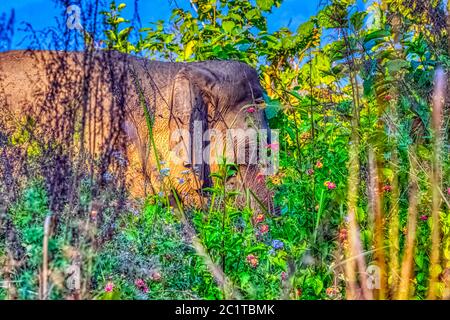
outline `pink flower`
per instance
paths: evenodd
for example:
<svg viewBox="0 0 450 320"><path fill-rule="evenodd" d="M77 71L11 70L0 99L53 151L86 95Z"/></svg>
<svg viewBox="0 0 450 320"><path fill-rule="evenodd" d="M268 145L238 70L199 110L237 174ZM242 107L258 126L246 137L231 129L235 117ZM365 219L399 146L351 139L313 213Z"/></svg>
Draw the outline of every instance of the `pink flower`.
<svg viewBox="0 0 450 320"><path fill-rule="evenodd" d="M250 113L255 113L256 111L257 110L253 107L251 107L247 109L247 112Z"/></svg>
<svg viewBox="0 0 450 320"><path fill-rule="evenodd" d="M269 144L268 143L267 148L273 151L278 151L279 149L279 144L277 143L272 143L274 144Z"/></svg>
<svg viewBox="0 0 450 320"><path fill-rule="evenodd" d="M262 214L260 214L256 216L255 221L256 223L260 223L264 221L265 220L265 216Z"/></svg>
<svg viewBox="0 0 450 320"><path fill-rule="evenodd" d="M346 241L348 238L348 234L347 229L343 228L339 231L339 239L342 243Z"/></svg>
<svg viewBox="0 0 450 320"><path fill-rule="evenodd" d="M310 176L314 174L314 169L310 168L311 169L308 169L306 173L308 174L306 175L310 175Z"/></svg>
<svg viewBox="0 0 450 320"><path fill-rule="evenodd" d="M382 190L385 192L391 192L392 190L392 186L389 185L385 185Z"/></svg>
<svg viewBox="0 0 450 320"><path fill-rule="evenodd" d="M427 215L423 215L419 218L423 221L427 221L428 220L428 216Z"/></svg>
<svg viewBox="0 0 450 320"><path fill-rule="evenodd" d="M388 94L389 95L387 95L384 97L385 101L389 102L390 101L392 100L392 96Z"/></svg>
<svg viewBox="0 0 450 320"><path fill-rule="evenodd" d="M337 187L335 183L330 181L326 181L324 184L324 186L328 188L329 190L333 190L337 188L335 187Z"/></svg>
<svg viewBox="0 0 450 320"><path fill-rule="evenodd" d="M287 279L287 273L283 271L281 274L281 280L284 281Z"/></svg>
<svg viewBox="0 0 450 320"><path fill-rule="evenodd" d="M156 272L152 273L151 277L153 281L159 281L161 278L161 274L159 272L155 271Z"/></svg>
<svg viewBox="0 0 450 320"><path fill-rule="evenodd" d="M261 225L259 231L262 233L260 234L264 234L268 232L269 230L269 226L267 225Z"/></svg>
<svg viewBox="0 0 450 320"><path fill-rule="evenodd" d="M265 181L265 175L261 173L258 173L256 177L256 181L259 183L264 183Z"/></svg>
<svg viewBox="0 0 450 320"><path fill-rule="evenodd" d="M447 194L450 195L450 187L448 187L447 190Z"/></svg>
<svg viewBox="0 0 450 320"><path fill-rule="evenodd" d="M143 279L138 279L136 280L135 281L135 285L139 288L144 287L146 285Z"/></svg>
<svg viewBox="0 0 450 320"><path fill-rule="evenodd" d="M251 254L247 256L247 262L254 268L256 268L257 267L259 262L258 263L258 259L253 255Z"/></svg>
<svg viewBox="0 0 450 320"><path fill-rule="evenodd" d="M114 284L112 282L108 282L106 285L104 290L106 291L104 292L108 292L108 293L113 291L114 287Z"/></svg>
<svg viewBox="0 0 450 320"><path fill-rule="evenodd" d="M149 291L148 287L147 286L147 285L143 279L137 279L135 282L136 287L140 290L145 293L148 293Z"/></svg>

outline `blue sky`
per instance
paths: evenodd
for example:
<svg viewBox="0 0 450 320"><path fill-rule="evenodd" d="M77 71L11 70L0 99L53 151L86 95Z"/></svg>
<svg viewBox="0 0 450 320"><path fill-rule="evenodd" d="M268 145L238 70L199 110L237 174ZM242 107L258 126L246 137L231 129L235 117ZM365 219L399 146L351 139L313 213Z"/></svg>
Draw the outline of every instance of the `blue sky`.
<svg viewBox="0 0 450 320"><path fill-rule="evenodd" d="M13 40L12 49L20 49L26 46L26 44L19 45L25 34L19 30L25 26L21 23L26 22L31 24L35 30L40 30L49 27L56 26L56 20L64 21L61 16L62 14L61 7L55 5L54 1L50 0L0 0L0 15L5 12L8 16L13 8L15 11L15 22L16 29L15 36ZM280 8L275 8L269 20L269 27L272 31L284 26L290 26L290 28L295 29L309 17L317 12L319 0L285 0ZM154 22L158 20L168 20L171 14L172 5L170 4L174 0L139 0L139 11L143 26L147 26L150 22ZM128 4L125 14L128 18L132 18L134 7L134 0L117 0L116 3L123 2ZM177 0L177 3L182 6L189 5L189 0Z"/></svg>

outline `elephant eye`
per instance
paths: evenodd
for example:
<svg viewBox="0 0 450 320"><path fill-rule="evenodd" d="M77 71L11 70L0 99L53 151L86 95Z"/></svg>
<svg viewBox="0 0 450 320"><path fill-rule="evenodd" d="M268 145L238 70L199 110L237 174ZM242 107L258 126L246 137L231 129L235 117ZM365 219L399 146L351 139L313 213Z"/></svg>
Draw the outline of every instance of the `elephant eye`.
<svg viewBox="0 0 450 320"><path fill-rule="evenodd" d="M256 105L260 105L265 104L265 102L263 98L258 98L254 100L254 102Z"/></svg>

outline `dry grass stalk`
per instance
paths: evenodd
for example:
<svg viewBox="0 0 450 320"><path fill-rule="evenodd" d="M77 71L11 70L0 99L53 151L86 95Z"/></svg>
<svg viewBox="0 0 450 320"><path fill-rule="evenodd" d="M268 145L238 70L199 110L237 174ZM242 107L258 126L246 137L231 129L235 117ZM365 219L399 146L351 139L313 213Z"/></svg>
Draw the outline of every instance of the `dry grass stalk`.
<svg viewBox="0 0 450 320"><path fill-rule="evenodd" d="M6 249L6 254L0 259L0 263L2 263L0 270L0 279L3 279L2 287L6 289L6 300L16 300L18 297L18 293L13 281L12 276L17 268L21 266L23 262L21 263L15 260L13 255L10 250Z"/></svg>
<svg viewBox="0 0 450 320"><path fill-rule="evenodd" d="M430 259L430 282L428 295L428 299L433 300L437 297L439 288L438 287L439 281L438 277L441 272L440 257L441 231L440 218L442 179L441 154L442 146L442 136L441 132L442 128L443 110L445 101L446 83L447 79L443 70L439 68L436 72L435 79L435 87L433 96L432 127L434 134L433 159L431 179L432 193L432 245Z"/></svg>
<svg viewBox="0 0 450 320"><path fill-rule="evenodd" d="M354 142L359 140L355 138L350 148L349 174L348 185L348 197L347 201L348 207L348 245L345 251L346 261L345 266L347 286L347 300L354 300L359 298L363 299L372 300L373 296L371 291L366 284L368 283L365 260L362 251L362 246L360 238L360 232L357 219L357 211L359 187L359 168L360 170L358 147L359 149L359 143ZM361 297L358 296L359 287L357 274L360 274L361 290Z"/></svg>
<svg viewBox="0 0 450 320"><path fill-rule="evenodd" d="M410 298L410 287L413 270L413 261L416 241L418 210L417 210L419 199L418 179L417 172L417 160L412 156L416 154L414 149L414 152L410 152L410 171L409 175L410 179L409 192L409 203L408 216L407 235L403 259L401 267L400 282L396 298L399 300L406 300Z"/></svg>
<svg viewBox="0 0 450 320"><path fill-rule="evenodd" d="M51 228L52 218L49 214L45 219L44 226L43 249L43 257L40 286L39 295L39 300L44 300L48 299L49 293L48 288L49 290L48 281L49 274L48 263L48 244L50 236Z"/></svg>
<svg viewBox="0 0 450 320"><path fill-rule="evenodd" d="M392 186L392 192L390 204L389 234L389 284L391 296L396 296L400 277L400 259L399 255L400 249L400 235L399 230L400 226L399 213L400 189L397 170L393 170ZM392 158L392 165L394 169L399 167L398 155L397 150L394 150Z"/></svg>
<svg viewBox="0 0 450 320"><path fill-rule="evenodd" d="M384 245L384 225L383 221L384 217L382 210L380 192L380 188L378 176L379 176L378 167L376 161L376 156L374 150L370 147L369 154L369 195L368 193L374 220L374 235L375 257L376 264L380 271L379 277L380 285L377 289L378 299L383 300L387 299L387 290L386 261Z"/></svg>

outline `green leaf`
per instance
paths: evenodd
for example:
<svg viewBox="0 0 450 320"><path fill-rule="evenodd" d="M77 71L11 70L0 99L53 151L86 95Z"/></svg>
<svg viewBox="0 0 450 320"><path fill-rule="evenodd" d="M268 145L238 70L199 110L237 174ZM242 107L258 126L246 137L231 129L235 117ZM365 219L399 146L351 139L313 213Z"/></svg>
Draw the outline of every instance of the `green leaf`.
<svg viewBox="0 0 450 320"><path fill-rule="evenodd" d="M250 274L246 273L244 273L240 274L240 276L241 286L245 287L250 281Z"/></svg>
<svg viewBox="0 0 450 320"><path fill-rule="evenodd" d="M359 30L362 29L364 23L364 19L367 17L368 13L364 11L365 12L357 12L353 14L350 18L350 22L351 22L355 30Z"/></svg>
<svg viewBox="0 0 450 320"><path fill-rule="evenodd" d="M296 98L300 101L304 99L303 98L300 94L295 91L289 91L288 93Z"/></svg>
<svg viewBox="0 0 450 320"><path fill-rule="evenodd" d="M133 27L128 27L124 29L119 32L118 37L120 40L124 40L127 39L133 29Z"/></svg>
<svg viewBox="0 0 450 320"><path fill-rule="evenodd" d="M323 283L321 279L317 278L315 278L314 289L316 295L319 295L323 289Z"/></svg>
<svg viewBox="0 0 450 320"><path fill-rule="evenodd" d="M315 26L315 25L313 22L309 21L308 22L301 24L297 30L298 35L303 36L307 36L311 35L314 30Z"/></svg>
<svg viewBox="0 0 450 320"><path fill-rule="evenodd" d="M193 39L186 44L184 54L184 60L186 60L190 58L194 51L194 48L196 43Z"/></svg>
<svg viewBox="0 0 450 320"><path fill-rule="evenodd" d="M418 148L417 153L418 151L419 156L423 159L427 160L431 160L432 156L432 154L430 150L425 146L421 145L419 145Z"/></svg>
<svg viewBox="0 0 450 320"><path fill-rule="evenodd" d="M276 44L280 43L279 42L278 38L272 35L267 34L260 37L261 40L265 40L272 43Z"/></svg>
<svg viewBox="0 0 450 320"><path fill-rule="evenodd" d="M118 24L123 23L128 21L124 19L126 18L120 17L116 19L115 24Z"/></svg>
<svg viewBox="0 0 450 320"><path fill-rule="evenodd" d="M418 273L416 278L418 282L420 282L424 281L425 277L425 274L421 272L422 273Z"/></svg>
<svg viewBox="0 0 450 320"><path fill-rule="evenodd" d="M274 4L274 0L256 0L257 5L261 10L265 11L269 11L272 7Z"/></svg>
<svg viewBox="0 0 450 320"><path fill-rule="evenodd" d="M265 111L267 119L269 120L276 117L282 106L280 101L276 100L267 99L266 102L266 106Z"/></svg>
<svg viewBox="0 0 450 320"><path fill-rule="evenodd" d="M416 263L416 264L421 270L423 267L424 263L424 259L423 255L416 255L414 259Z"/></svg>
<svg viewBox="0 0 450 320"><path fill-rule="evenodd" d="M394 176L394 171L392 169L388 168L383 168L382 171L383 172L383 176L391 181L393 180Z"/></svg>
<svg viewBox="0 0 450 320"><path fill-rule="evenodd" d="M363 84L364 92L364 96L369 97L373 92L373 78L371 77L367 79L366 79Z"/></svg>
<svg viewBox="0 0 450 320"><path fill-rule="evenodd" d="M231 32L235 26L235 23L232 21L224 21L222 24L222 26L225 31L225 32L230 33L231 33Z"/></svg>
<svg viewBox="0 0 450 320"><path fill-rule="evenodd" d="M370 41L375 39L379 39L387 37L391 35L390 31L386 30L376 30L378 31L374 31L366 35L364 39L364 43L368 43Z"/></svg>
<svg viewBox="0 0 450 320"><path fill-rule="evenodd" d="M282 269L284 269L286 265L286 261L280 257L277 256L272 259L272 263L276 266Z"/></svg>
<svg viewBox="0 0 450 320"><path fill-rule="evenodd" d="M246 12L245 16L248 20L252 20L257 19L261 17L260 11L258 9L254 8L255 9L250 10L247 12Z"/></svg>
<svg viewBox="0 0 450 320"><path fill-rule="evenodd" d="M109 40L114 42L117 41L117 38L115 33L111 30L106 30L105 33L108 39Z"/></svg>
<svg viewBox="0 0 450 320"><path fill-rule="evenodd" d="M386 64L387 69L390 74L399 72L401 70L409 67L409 62L405 60L401 59L396 59L394 60L388 61Z"/></svg>

